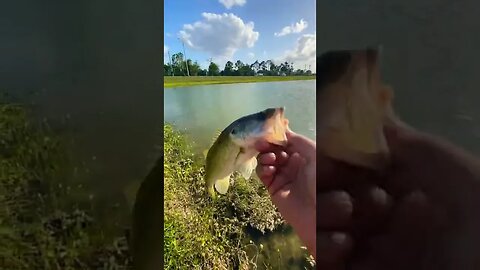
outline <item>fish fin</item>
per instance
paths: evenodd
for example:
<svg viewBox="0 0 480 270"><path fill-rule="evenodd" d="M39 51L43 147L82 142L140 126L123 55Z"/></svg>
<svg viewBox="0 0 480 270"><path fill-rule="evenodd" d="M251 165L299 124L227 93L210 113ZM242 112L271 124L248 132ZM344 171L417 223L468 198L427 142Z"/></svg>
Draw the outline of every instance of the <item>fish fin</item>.
<svg viewBox="0 0 480 270"><path fill-rule="evenodd" d="M214 186L212 185L210 186L209 187L208 185L207 190L209 194L212 199L216 199L216 195L215 193Z"/></svg>
<svg viewBox="0 0 480 270"><path fill-rule="evenodd" d="M211 145L213 145L218 138L222 132L222 130L217 129L213 137L212 136L212 140L210 144Z"/></svg>
<svg viewBox="0 0 480 270"><path fill-rule="evenodd" d="M223 195L227 193L230 183L230 175L232 174L229 174L229 175L222 179L217 180L215 183L215 188L217 191L219 193Z"/></svg>
<svg viewBox="0 0 480 270"><path fill-rule="evenodd" d="M239 165L237 169L245 179L249 179L251 176L253 171L257 165L257 161L256 157L254 157Z"/></svg>

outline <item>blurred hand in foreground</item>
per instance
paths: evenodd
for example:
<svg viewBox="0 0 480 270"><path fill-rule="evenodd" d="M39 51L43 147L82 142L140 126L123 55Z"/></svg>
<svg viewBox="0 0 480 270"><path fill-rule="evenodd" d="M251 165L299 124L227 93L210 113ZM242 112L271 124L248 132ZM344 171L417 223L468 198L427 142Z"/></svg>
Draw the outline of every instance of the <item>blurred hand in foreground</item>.
<svg viewBox="0 0 480 270"><path fill-rule="evenodd" d="M480 179L480 161L458 148L440 139L409 128L399 127L385 127L385 133L391 153L390 165L383 171L379 172L352 166L325 158L318 162L317 199L317 246L318 250L317 267L321 269L450 269L480 269Z"/></svg>
<svg viewBox="0 0 480 270"><path fill-rule="evenodd" d="M272 201L276 205L286 222L291 225L294 230L312 255L316 257L316 233L315 229L316 203L316 143L308 138L290 131L287 131L288 146L284 147L271 144L264 141L259 142L256 146L259 152L258 159L257 174L269 191Z"/></svg>

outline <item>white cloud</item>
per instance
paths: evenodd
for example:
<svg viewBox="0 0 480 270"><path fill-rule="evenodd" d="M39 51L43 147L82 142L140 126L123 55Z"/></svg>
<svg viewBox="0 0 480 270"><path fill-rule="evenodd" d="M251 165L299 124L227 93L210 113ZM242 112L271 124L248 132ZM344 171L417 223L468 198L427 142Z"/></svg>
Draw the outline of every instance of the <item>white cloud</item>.
<svg viewBox="0 0 480 270"><path fill-rule="evenodd" d="M219 0L220 3L224 5L227 9L231 9L234 5L243 6L246 2L246 0Z"/></svg>
<svg viewBox="0 0 480 270"><path fill-rule="evenodd" d="M167 53L169 49L168 46L164 45L164 54L166 54Z"/></svg>
<svg viewBox="0 0 480 270"><path fill-rule="evenodd" d="M179 33L179 37L190 47L197 50L209 53L213 56L220 57L232 57L237 50L243 48L252 48L259 37L259 32L254 31L254 22L245 23L242 19L231 13L218 14L208 13L202 13L203 20L190 24L183 25L183 29Z"/></svg>
<svg viewBox="0 0 480 270"><path fill-rule="evenodd" d="M296 22L296 23L289 26L284 27L280 32L276 33L273 34L278 37L279 37L295 33L300 33L308 27L308 23L303 19L302 19L298 22Z"/></svg>
<svg viewBox="0 0 480 270"><path fill-rule="evenodd" d="M249 58L252 59L256 56L255 55L253 52L249 52L248 55Z"/></svg>
<svg viewBox="0 0 480 270"><path fill-rule="evenodd" d="M287 50L284 54L279 60L282 61L293 62L295 69L304 69L306 64L306 69L310 68L314 73L316 69L316 33L313 34L305 34L298 38L296 42L295 47L291 50Z"/></svg>

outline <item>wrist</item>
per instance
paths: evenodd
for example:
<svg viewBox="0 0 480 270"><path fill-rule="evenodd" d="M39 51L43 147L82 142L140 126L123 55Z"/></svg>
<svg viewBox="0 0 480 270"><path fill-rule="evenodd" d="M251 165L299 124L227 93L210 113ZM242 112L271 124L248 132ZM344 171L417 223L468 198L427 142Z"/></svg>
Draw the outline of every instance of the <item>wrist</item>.
<svg viewBox="0 0 480 270"><path fill-rule="evenodd" d="M305 211L309 214L300 218L296 218L289 223L303 244L307 249L310 254L316 259L316 215L315 208L311 207L313 208L309 211Z"/></svg>

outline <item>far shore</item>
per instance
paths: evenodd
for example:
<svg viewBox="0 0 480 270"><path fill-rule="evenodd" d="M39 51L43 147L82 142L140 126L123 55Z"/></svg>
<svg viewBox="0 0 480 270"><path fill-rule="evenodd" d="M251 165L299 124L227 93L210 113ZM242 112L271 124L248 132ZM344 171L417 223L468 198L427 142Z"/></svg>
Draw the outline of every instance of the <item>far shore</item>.
<svg viewBox="0 0 480 270"><path fill-rule="evenodd" d="M317 78L314 74L310 76L193 76L189 77L183 76L164 76L164 88L171 88L187 86L203 85L224 84L246 83L263 82L286 81L309 80L313 80Z"/></svg>

